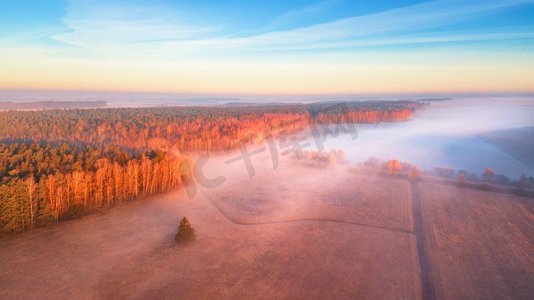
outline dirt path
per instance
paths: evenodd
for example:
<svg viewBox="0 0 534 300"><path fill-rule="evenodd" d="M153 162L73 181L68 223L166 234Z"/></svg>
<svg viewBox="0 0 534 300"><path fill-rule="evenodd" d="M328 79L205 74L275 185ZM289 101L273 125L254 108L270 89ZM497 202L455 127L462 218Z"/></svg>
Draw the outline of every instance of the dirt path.
<svg viewBox="0 0 534 300"><path fill-rule="evenodd" d="M420 268L422 292L422 299L427 300L436 299L436 293L434 283L432 279L432 273L428 250L426 247L426 238L424 232L422 216L422 202L420 196L418 184L415 180L411 182L413 202L413 211L412 211L414 223L414 231L416 239L417 255L417 260Z"/></svg>
<svg viewBox="0 0 534 300"><path fill-rule="evenodd" d="M219 207L208 195L204 195L215 208L229 221L234 224L241 225L246 225L250 226L259 225L266 225L279 224L290 223L313 222L323 222L338 223L347 224L365 227L384 230L389 231L401 233L414 234L414 232L409 230L391 227L367 224L365 223L324 218L302 218L286 220L275 221L257 222L245 222L235 218Z"/></svg>

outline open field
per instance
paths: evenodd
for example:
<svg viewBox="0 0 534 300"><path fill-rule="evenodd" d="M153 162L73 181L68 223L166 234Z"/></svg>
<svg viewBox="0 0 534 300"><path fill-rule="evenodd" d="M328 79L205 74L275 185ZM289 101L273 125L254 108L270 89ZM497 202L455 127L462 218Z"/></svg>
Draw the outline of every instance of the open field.
<svg viewBox="0 0 534 300"><path fill-rule="evenodd" d="M41 299L72 298L99 299L190 298L195 299L228 298L355 299L448 299L527 298L534 293L534 258L531 250L534 246L534 205L530 199L433 183L412 183L400 178L355 174L342 165L319 168L305 167L290 159L284 159L278 169L261 168L258 163L267 161L265 157L256 157L256 175L250 178L240 164L227 166L225 183L217 188L199 188L194 198L189 199L184 190L132 203L98 214L0 239L0 299L30 298L36 294ZM180 218L186 215L197 232L197 239L186 246L175 246L173 238ZM226 158L213 156L205 171L206 176L222 175L221 168Z"/></svg>
<svg viewBox="0 0 534 300"><path fill-rule="evenodd" d="M431 272L437 298L442 299L530 299L534 293L534 202L530 199L488 192L434 184L419 184L422 202L426 244L429 254Z"/></svg>
<svg viewBox="0 0 534 300"><path fill-rule="evenodd" d="M420 285L414 234L353 224L315 220L273 224L241 225L233 223L200 193L190 201L183 193L172 193L145 201L131 203L98 215L34 230L0 240L0 299L30 298L38 294L40 299L71 298L93 299L172 298L204 299L209 298L288 298L313 299L326 298L349 299L359 298L380 299L420 299ZM358 204L350 204L347 198L348 188L363 188L369 179L362 177L354 177L341 193L339 202L320 202L337 198L334 194L297 205L291 212L293 218L343 218L341 211L345 204L349 213L344 219L373 223L353 211L366 202L358 198ZM381 210L375 210L371 203L367 211L378 215L393 216L395 221L380 224L407 229L410 225L409 210L404 209L407 204L386 209L387 203L377 198L381 203ZM184 215L189 218L199 235L190 245L174 247L173 240L179 218ZM271 181L260 175L261 180L249 185L252 190L262 185L275 186L280 185L275 174ZM266 203L253 210L280 218L289 216L267 213L273 205ZM245 207L241 213L236 206L230 211L237 217L249 215L253 207ZM322 181L323 191L335 191L337 181ZM288 184L286 194L298 194L300 186ZM389 182L386 178L383 183L402 189L406 188L402 182ZM380 192L370 188L366 200L372 202L373 195L381 196ZM299 210L308 204L321 206L311 210ZM333 210L319 212L330 203ZM255 195L250 195L251 201L255 201ZM410 190L402 190L408 196Z"/></svg>
<svg viewBox="0 0 534 300"><path fill-rule="evenodd" d="M388 1L307 0L279 1L157 1L22 0L1 2L0 18L0 300L115 300L145 299L274 300L495 300L534 300L534 0L432 0Z"/></svg>
<svg viewBox="0 0 534 300"><path fill-rule="evenodd" d="M401 179L356 175L347 173L343 166L332 167L318 170L303 166L294 166L289 168L243 180L235 185L214 190L208 197L224 214L237 223L244 224L270 223L317 219L353 223L406 232L413 232L413 221L411 215L411 201L412 197L409 183ZM388 181L384 185L381 181Z"/></svg>

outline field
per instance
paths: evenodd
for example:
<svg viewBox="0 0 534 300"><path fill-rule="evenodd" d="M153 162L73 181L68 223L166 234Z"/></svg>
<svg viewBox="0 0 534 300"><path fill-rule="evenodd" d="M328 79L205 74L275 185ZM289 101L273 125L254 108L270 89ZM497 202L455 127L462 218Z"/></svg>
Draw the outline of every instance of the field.
<svg viewBox="0 0 534 300"><path fill-rule="evenodd" d="M221 212L237 223L244 224L291 222L302 220L325 220L350 223L404 232L413 232L413 223L411 215L411 201L412 197L409 183L400 179L387 179L371 176L363 176L346 173L338 168L330 168L315 170L300 166L294 166L290 169L242 180L231 186L217 189L212 193L206 193L208 197ZM312 176L306 173L312 171ZM383 180L386 184L379 182Z"/></svg>
<svg viewBox="0 0 534 300"><path fill-rule="evenodd" d="M31 6L19 1L2 1L0 19L0 300L156 299L427 300L534 299L534 0L453 1L449 0L375 1L315 0L271 1L148 1L34 0Z"/></svg>
<svg viewBox="0 0 534 300"><path fill-rule="evenodd" d="M26 298L39 294L43 298L174 298L304 298L309 299L330 298L347 299L359 297L374 299L386 298L407 299L420 299L420 286L414 234L407 232L411 227L409 186L403 182L383 180L392 189L400 189L399 198L402 204L392 205L380 190L370 185L374 179L351 175L350 184L334 180L326 181L334 171L293 168L261 174L251 179L254 184L246 185L255 193L248 196L256 205L242 203L244 199L216 201L232 219L221 213L202 192L190 200L182 193L174 193L130 204L96 215L46 228L42 228L0 240L0 299ZM196 240L185 246L174 246L173 239L179 219L184 214L190 219L198 235ZM298 180L281 183L280 176L286 176L289 171L293 176L317 173L317 190L303 190ZM267 199L268 190L262 190L260 186L278 186L283 192ZM220 190L210 192L210 197L215 193L236 193L237 186L231 185ZM391 217L391 222L374 220L366 215ZM313 194L321 188L324 193L313 199L305 198L307 193ZM236 223L232 218L244 223L261 221L267 224L244 225ZM352 189L356 196L357 202L351 204L348 198ZM339 198L334 193L340 183L342 187ZM273 198L281 201L271 203ZM345 206L348 213L342 214ZM365 213L356 211L363 208Z"/></svg>
<svg viewBox="0 0 534 300"><path fill-rule="evenodd" d="M430 258L431 271L436 292L438 299L530 299L534 293L534 202L530 199L487 192L433 184L420 184L420 192L422 201L426 240Z"/></svg>
<svg viewBox="0 0 534 300"><path fill-rule="evenodd" d="M320 299L325 298L348 299L448 299L529 298L534 292L534 259L531 251L534 247L534 206L531 200L508 195L422 182L416 184L397 178L355 174L344 165L312 169L288 158L275 170L269 169L266 157L257 157L256 175L250 178L242 164L227 166L224 185L216 188L198 188L194 198L188 198L185 190L130 203L98 214L0 239L0 299L19 299L40 295L40 299L72 298L99 299L190 298ZM174 236L181 216L188 216L197 233L196 240L186 245L174 245ZM212 157L205 171L208 178L219 176L226 157Z"/></svg>

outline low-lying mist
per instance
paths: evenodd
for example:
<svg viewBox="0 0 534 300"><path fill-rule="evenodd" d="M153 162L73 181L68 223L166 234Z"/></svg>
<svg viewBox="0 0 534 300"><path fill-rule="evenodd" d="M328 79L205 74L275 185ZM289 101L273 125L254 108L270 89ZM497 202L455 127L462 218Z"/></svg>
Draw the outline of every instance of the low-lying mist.
<svg viewBox="0 0 534 300"><path fill-rule="evenodd" d="M520 129L524 129L531 134L534 123L534 98L459 98L442 101L434 101L416 112L411 120L404 122L369 124L354 124L355 132L350 132L348 124L332 125L316 125L319 133L315 134L309 130L290 134L285 137L278 137L270 143L266 141L256 145L247 145L243 149L221 154L212 154L203 161L197 160L197 171L201 172L200 177L195 178L198 184L188 188L191 197L198 189L219 190L229 186L258 185L254 184L255 177L267 178L277 173L291 181L296 181L304 178L312 186L317 174L325 171L315 171L311 168L300 168L296 173L295 166L303 163L295 159L295 151L312 152L325 151L323 155L328 159L330 150L343 150L347 163L354 164L367 161L370 157L382 160L396 159L419 167L424 171L430 171L436 168L450 168L458 171L462 170L480 175L487 168L491 168L498 174L502 174L515 181L523 174L533 177L534 169L529 159L532 146ZM507 147L501 147L498 141L516 131L521 134L515 136L517 143L508 143ZM330 168L328 172L331 179L347 175ZM518 149L512 153L508 150L515 147L528 149ZM317 144L317 138L322 142Z"/></svg>
<svg viewBox="0 0 534 300"><path fill-rule="evenodd" d="M385 123L370 125L357 125L358 137L354 139L346 134L335 137L329 136L325 142L325 148L344 149L349 160L356 162L366 161L370 156L382 159L398 159L418 165L424 170L430 170L436 167L447 167L481 174L486 167L492 167L496 172L515 179L524 174L528 176L534 175L534 168L518 156L511 155L493 143L488 143L484 137L504 129L519 128L534 126L534 98L459 98L445 101L434 102L417 112L412 120L402 123ZM531 144L529 149L519 149L515 152L524 152L524 156L531 152Z"/></svg>

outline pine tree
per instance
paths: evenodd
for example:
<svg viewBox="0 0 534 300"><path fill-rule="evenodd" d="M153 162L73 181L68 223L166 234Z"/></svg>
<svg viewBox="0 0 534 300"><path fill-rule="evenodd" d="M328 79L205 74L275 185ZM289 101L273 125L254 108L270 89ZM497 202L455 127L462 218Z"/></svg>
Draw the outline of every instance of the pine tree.
<svg viewBox="0 0 534 300"><path fill-rule="evenodd" d="M189 221L186 217L183 217L178 228L178 230L175 237L175 241L178 242L185 242L193 240L195 237L195 232L191 225Z"/></svg>

